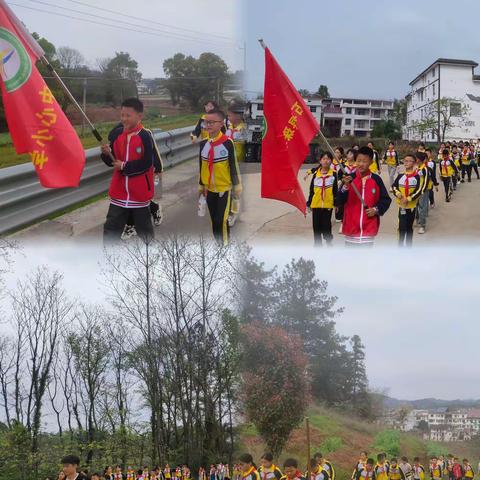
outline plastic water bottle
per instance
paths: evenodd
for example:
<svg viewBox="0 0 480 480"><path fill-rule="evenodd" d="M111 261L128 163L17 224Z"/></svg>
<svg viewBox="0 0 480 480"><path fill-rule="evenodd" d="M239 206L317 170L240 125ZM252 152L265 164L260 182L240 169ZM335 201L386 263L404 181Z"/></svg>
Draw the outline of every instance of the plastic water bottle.
<svg viewBox="0 0 480 480"><path fill-rule="evenodd" d="M154 180L154 185L157 186L160 184L160 179L158 175L155 175Z"/></svg>
<svg viewBox="0 0 480 480"><path fill-rule="evenodd" d="M200 217L204 217L206 214L207 205L205 196L202 193L199 197L198 204L198 216Z"/></svg>

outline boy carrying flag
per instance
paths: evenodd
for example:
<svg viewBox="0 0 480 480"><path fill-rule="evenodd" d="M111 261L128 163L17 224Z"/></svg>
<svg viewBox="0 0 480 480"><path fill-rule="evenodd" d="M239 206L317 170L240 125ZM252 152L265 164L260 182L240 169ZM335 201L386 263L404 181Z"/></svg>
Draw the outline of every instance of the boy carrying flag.
<svg viewBox="0 0 480 480"><path fill-rule="evenodd" d="M154 180L153 141L151 135L143 126L141 122L143 114L143 103L135 98L129 98L122 103L121 110L121 122L124 128L115 128L109 135L110 144L101 146L102 159L106 164L114 169L109 191L110 205L104 227L104 241L116 241L120 239L130 215L132 216L137 233L145 240L153 238L154 234L150 208L150 203L154 194Z"/></svg>

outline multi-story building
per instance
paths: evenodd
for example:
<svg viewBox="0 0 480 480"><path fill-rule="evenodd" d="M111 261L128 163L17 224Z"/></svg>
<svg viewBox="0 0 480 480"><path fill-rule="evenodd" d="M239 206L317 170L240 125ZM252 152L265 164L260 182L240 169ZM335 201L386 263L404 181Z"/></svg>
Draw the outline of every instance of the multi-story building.
<svg viewBox="0 0 480 480"><path fill-rule="evenodd" d="M438 141L437 134L433 128L425 131L418 128L419 124L425 126L433 120L436 127L444 125L443 115L439 111L438 105L441 105L441 109L450 120L451 127L445 133L445 140L462 140L480 138L480 75L475 75L475 69L478 65L475 61L469 60L439 58L410 82L410 91L406 97L407 103L407 118L404 133L404 138L410 140L431 142ZM444 105L443 99L449 99L448 103Z"/></svg>
<svg viewBox="0 0 480 480"><path fill-rule="evenodd" d="M327 135L334 137L346 136L369 137L376 122L387 119L393 111L394 100L380 100L345 98L321 99L317 98L303 99ZM263 117L263 99L258 99L251 102L251 118L255 120Z"/></svg>
<svg viewBox="0 0 480 480"><path fill-rule="evenodd" d="M329 134L334 137L343 136L368 137L370 136L376 122L387 119L393 112L394 100L357 99L359 98L333 98L323 100L324 113L322 125Z"/></svg>
<svg viewBox="0 0 480 480"><path fill-rule="evenodd" d="M313 115L319 123L320 125L322 121L322 99L303 99ZM261 120L264 116L264 99L258 99L250 101L250 115L253 120Z"/></svg>

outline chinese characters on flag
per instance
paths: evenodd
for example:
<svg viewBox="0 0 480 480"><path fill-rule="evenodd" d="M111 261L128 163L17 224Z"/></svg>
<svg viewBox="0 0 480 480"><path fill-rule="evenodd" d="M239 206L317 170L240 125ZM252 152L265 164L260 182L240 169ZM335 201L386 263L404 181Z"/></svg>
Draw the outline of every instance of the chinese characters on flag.
<svg viewBox="0 0 480 480"><path fill-rule="evenodd" d="M262 143L261 190L261 196L286 202L296 207L305 215L306 211L306 201L301 187L297 179L298 172L306 157L309 152L309 145L314 136L318 133L320 127L296 89L278 64L268 48L265 48L265 75L264 98L265 131Z"/></svg>

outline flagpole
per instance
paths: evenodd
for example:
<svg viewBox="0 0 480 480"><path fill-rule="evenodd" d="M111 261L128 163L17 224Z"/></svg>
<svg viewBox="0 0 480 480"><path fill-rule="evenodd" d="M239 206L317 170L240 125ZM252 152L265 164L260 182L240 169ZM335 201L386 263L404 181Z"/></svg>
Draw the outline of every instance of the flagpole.
<svg viewBox="0 0 480 480"><path fill-rule="evenodd" d="M357 187L351 181L351 185L352 187L354 192L362 204L364 208L368 208L361 195ZM321 128L319 128L318 134L319 134L322 140L323 140L334 157L336 157L336 155L333 149L329 143L321 130ZM263 39L261 37L258 41L264 50L266 49L266 45ZM348 174L340 162L338 162L338 166L347 177L349 175Z"/></svg>
<svg viewBox="0 0 480 480"><path fill-rule="evenodd" d="M50 72L54 77L58 83L69 99L77 109L88 124L93 134L98 141L98 142L102 142L103 138L98 131L95 126L90 120L77 101L71 93L66 85L45 56L42 56L41 59Z"/></svg>

